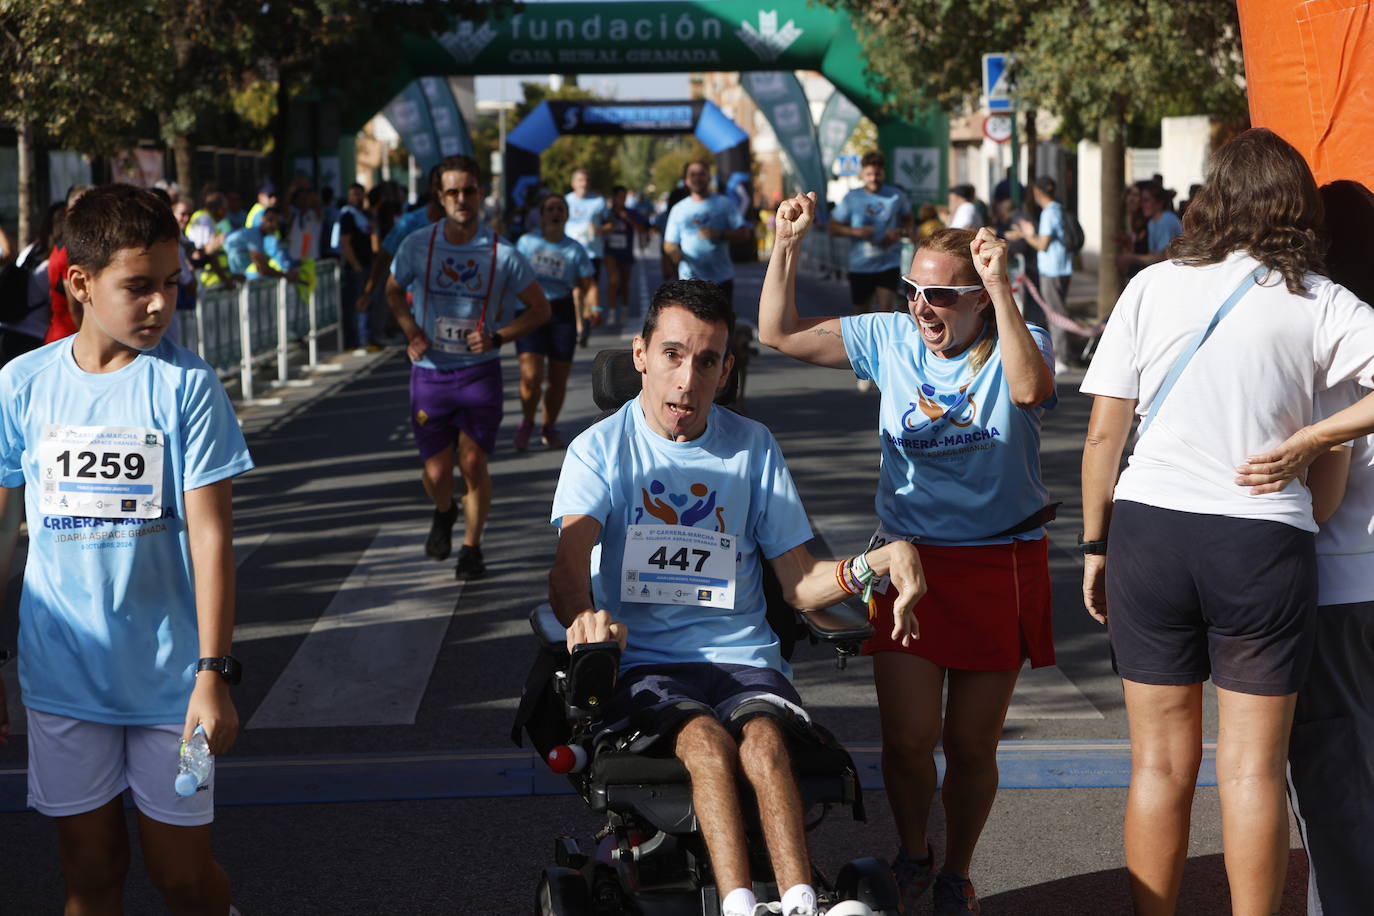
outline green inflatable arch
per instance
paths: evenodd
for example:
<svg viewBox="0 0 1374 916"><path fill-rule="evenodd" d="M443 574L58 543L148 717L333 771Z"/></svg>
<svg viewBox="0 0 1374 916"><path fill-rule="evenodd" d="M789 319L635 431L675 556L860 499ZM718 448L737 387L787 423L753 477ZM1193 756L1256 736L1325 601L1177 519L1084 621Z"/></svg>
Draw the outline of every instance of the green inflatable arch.
<svg viewBox="0 0 1374 916"><path fill-rule="evenodd" d="M410 35L403 41L405 66L377 83L375 95L345 99L341 116L342 135L349 138L414 79L427 76L550 73L637 73L641 72L818 70L879 127L879 144L888 158L888 180L905 188L915 202L943 199L947 177L948 121L937 111L914 123L883 114L883 102L870 85L855 29L846 14L798 0L642 0L635 2L528 2L522 12L493 18L481 24L467 23L443 35Z"/></svg>

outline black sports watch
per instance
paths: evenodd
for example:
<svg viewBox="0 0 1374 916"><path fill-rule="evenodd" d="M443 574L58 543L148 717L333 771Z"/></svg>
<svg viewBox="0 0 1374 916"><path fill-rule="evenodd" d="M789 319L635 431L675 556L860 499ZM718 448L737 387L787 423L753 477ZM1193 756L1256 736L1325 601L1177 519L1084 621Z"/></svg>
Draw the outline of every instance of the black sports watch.
<svg viewBox="0 0 1374 916"><path fill-rule="evenodd" d="M227 655L220 657L208 657L199 659L196 671L214 671L220 674L229 685L236 685L240 682L242 674L242 667L239 661L232 656Z"/></svg>
<svg viewBox="0 0 1374 916"><path fill-rule="evenodd" d="M497 331L492 331L490 337L493 349L499 349L505 341L499 330Z"/></svg>
<svg viewBox="0 0 1374 916"><path fill-rule="evenodd" d="M1107 551L1108 540L1105 536L1099 540L1091 541L1084 541L1082 533L1079 533L1077 543L1082 553L1086 555L1104 555Z"/></svg>

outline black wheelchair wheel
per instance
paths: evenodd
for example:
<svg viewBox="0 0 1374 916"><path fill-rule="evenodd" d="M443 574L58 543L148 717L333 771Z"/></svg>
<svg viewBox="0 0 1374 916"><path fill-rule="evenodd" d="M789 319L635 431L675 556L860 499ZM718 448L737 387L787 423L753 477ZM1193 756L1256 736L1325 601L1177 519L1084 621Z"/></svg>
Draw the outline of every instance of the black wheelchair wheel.
<svg viewBox="0 0 1374 916"><path fill-rule="evenodd" d="M592 912L587 884L580 873L572 869L560 867L549 867L542 872L538 887L535 912L537 916L589 916Z"/></svg>
<svg viewBox="0 0 1374 916"><path fill-rule="evenodd" d="M878 916L900 913L899 892L890 868L882 859L868 857L852 860L841 868L834 886L841 900L857 900L867 905Z"/></svg>

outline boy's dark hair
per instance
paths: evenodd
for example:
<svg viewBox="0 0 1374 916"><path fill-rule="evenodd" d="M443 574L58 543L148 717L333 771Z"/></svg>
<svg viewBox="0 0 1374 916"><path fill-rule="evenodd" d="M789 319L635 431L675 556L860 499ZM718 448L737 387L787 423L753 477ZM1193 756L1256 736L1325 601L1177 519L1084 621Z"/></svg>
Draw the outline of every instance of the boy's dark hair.
<svg viewBox="0 0 1374 916"><path fill-rule="evenodd" d="M884 169L886 168L886 159L883 153L877 150L871 150L863 155L860 161L861 168L866 167L873 166Z"/></svg>
<svg viewBox="0 0 1374 916"><path fill-rule="evenodd" d="M157 243L176 240L180 233L170 207L149 190L125 184L113 184L97 187L83 194L68 212L62 232L70 263L97 274L108 266L117 252L123 249L147 250Z"/></svg>
<svg viewBox="0 0 1374 916"><path fill-rule="evenodd" d="M710 323L723 323L726 327L728 340L733 333L736 319L730 303L722 287L716 283L699 279L665 281L653 295L641 335L646 343L651 340L661 313L665 308L673 306L684 308L697 318Z"/></svg>
<svg viewBox="0 0 1374 916"><path fill-rule="evenodd" d="M1057 188L1056 182L1051 176L1045 175L1041 175L1036 178L1033 185L1043 193L1051 197L1055 196Z"/></svg>
<svg viewBox="0 0 1374 916"><path fill-rule="evenodd" d="M467 173L473 175L480 183L482 176L480 167L474 158L464 155L451 155L442 159L437 167L439 178L439 182L434 185L437 190L441 185L442 174L450 171Z"/></svg>

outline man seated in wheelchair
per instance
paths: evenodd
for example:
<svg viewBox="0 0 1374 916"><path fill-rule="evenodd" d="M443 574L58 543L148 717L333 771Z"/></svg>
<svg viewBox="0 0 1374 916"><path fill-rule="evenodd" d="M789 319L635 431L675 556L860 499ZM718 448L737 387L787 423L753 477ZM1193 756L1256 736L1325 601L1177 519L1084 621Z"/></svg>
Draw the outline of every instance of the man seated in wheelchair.
<svg viewBox="0 0 1374 916"><path fill-rule="evenodd" d="M767 427L712 404L732 368L727 346L735 320L728 301L714 283L690 280L665 282L654 295L641 336L634 338L633 364L643 378L641 394L579 436L567 450L551 516L562 531L550 580L550 604L567 631L567 647L616 639L623 649L620 678L603 722L655 721L655 729L690 775L693 808L706 845L725 916L752 916L755 907L740 799L740 775L755 797L785 914L816 912L801 803L784 732L806 717L776 636L767 623L760 558L772 564L788 602L804 611L839 603L872 574L889 577L899 593L894 639L916 638L913 606L925 589L918 558L912 546L899 540L848 562L817 561L805 547L813 533L779 447Z"/></svg>

